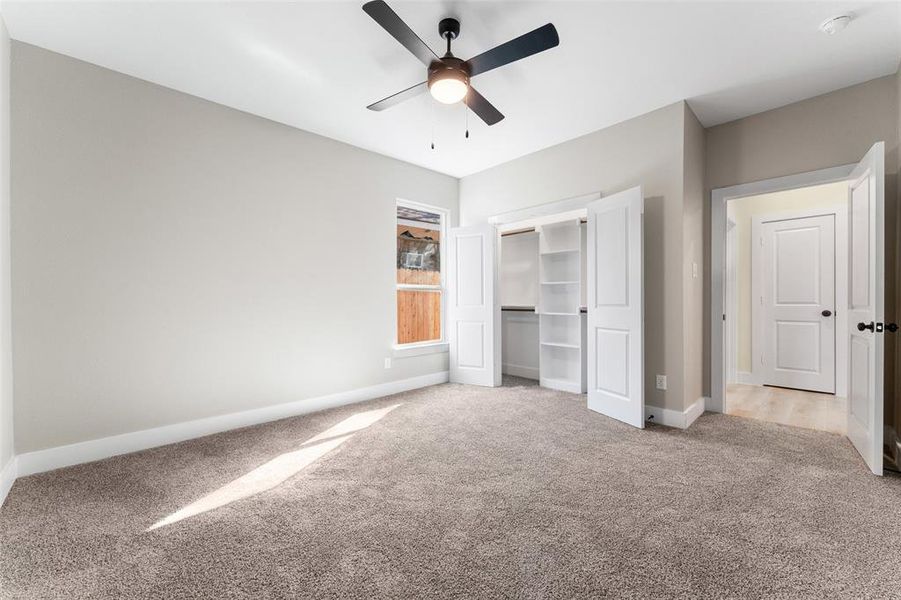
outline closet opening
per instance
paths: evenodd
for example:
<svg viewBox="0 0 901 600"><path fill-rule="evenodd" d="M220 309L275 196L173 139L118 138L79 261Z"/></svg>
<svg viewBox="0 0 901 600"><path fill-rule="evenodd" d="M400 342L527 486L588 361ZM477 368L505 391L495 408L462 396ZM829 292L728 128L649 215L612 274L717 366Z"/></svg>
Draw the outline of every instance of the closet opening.
<svg viewBox="0 0 901 600"><path fill-rule="evenodd" d="M586 393L586 209L557 213L498 225L500 240L499 282L501 306L501 320L502 372L504 385L536 385L576 393Z"/></svg>

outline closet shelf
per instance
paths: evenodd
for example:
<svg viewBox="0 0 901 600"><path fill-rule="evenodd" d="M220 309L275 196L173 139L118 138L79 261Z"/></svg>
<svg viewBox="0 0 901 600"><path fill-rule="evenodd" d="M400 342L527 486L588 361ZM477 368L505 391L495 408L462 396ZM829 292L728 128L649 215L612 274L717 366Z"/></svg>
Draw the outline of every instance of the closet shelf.
<svg viewBox="0 0 901 600"><path fill-rule="evenodd" d="M569 281L548 281L540 282L541 285L559 285L563 286L566 285L575 285L581 282L577 280L571 280Z"/></svg>
<svg viewBox="0 0 901 600"><path fill-rule="evenodd" d="M577 344L573 344L553 342L547 342L543 341L539 343L544 346L575 349L580 349L580 346Z"/></svg>
<svg viewBox="0 0 901 600"><path fill-rule="evenodd" d="M581 251L577 248L575 249L565 249L546 251L541 251L539 255L545 256L565 254L579 253Z"/></svg>

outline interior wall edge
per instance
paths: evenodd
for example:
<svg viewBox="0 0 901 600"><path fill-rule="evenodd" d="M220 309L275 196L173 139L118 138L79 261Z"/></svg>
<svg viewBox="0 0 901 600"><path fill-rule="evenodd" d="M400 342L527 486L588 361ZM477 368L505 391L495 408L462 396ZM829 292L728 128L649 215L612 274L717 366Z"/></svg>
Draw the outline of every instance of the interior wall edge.
<svg viewBox="0 0 901 600"><path fill-rule="evenodd" d="M2 14L0 14L0 466L14 458L15 447L14 420L13 373L11 331L11 240L10 234L11 222L11 154L10 150L11 42Z"/></svg>
<svg viewBox="0 0 901 600"><path fill-rule="evenodd" d="M17 470L17 457L13 456L0 468L0 506L1 508L18 475Z"/></svg>
<svg viewBox="0 0 901 600"><path fill-rule="evenodd" d="M696 399L691 405L680 411L647 404L645 406L645 419L653 423L670 427L681 429L688 429L700 415L705 411L706 405L709 399L703 396Z"/></svg>
<svg viewBox="0 0 901 600"><path fill-rule="evenodd" d="M705 151L706 137L704 129L688 102L684 102L683 149L683 238L682 242L683 262L683 387L683 402L686 408L692 406L697 398L705 394L705 375L708 369L703 360L704 338L707 329L704 317L705 298L704 289L704 215Z"/></svg>

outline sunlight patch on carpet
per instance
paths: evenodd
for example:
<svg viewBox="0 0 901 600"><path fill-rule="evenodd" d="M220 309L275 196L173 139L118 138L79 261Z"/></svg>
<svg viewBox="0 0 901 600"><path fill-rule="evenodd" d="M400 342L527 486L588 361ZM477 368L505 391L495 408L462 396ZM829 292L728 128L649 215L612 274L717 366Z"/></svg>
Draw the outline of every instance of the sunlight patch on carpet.
<svg viewBox="0 0 901 600"><path fill-rule="evenodd" d="M275 488L326 454L337 448L352 437L357 432L367 428L377 422L401 404L397 404L388 407L357 413L304 442L298 450L282 454L157 522L146 530L148 532L255 495Z"/></svg>

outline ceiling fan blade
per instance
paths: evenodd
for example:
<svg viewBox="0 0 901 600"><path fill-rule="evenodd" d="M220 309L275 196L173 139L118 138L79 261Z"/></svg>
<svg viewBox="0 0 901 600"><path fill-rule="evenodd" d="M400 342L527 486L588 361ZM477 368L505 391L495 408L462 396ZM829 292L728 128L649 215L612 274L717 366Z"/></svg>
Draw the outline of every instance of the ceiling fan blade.
<svg viewBox="0 0 901 600"><path fill-rule="evenodd" d="M368 110L381 111L394 106L414 97L428 90L427 82L422 82L404 90L394 94L367 106Z"/></svg>
<svg viewBox="0 0 901 600"><path fill-rule="evenodd" d="M383 0L373 0L363 5L362 9L399 42L427 66L438 57L410 28Z"/></svg>
<svg viewBox="0 0 901 600"><path fill-rule="evenodd" d="M468 60L466 64L469 68L470 76L474 76L496 68L519 60L559 45L559 36L553 24L549 23L545 25L487 51Z"/></svg>
<svg viewBox="0 0 901 600"><path fill-rule="evenodd" d="M470 86L466 100L467 106L489 126L493 125L504 119L504 115L496 108L483 96L476 90Z"/></svg>

